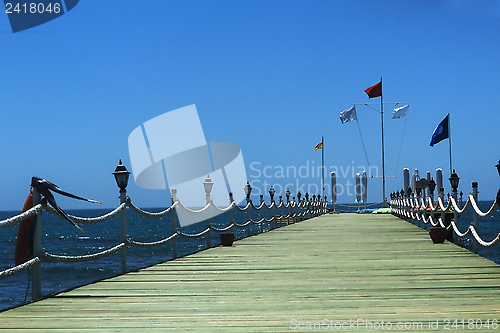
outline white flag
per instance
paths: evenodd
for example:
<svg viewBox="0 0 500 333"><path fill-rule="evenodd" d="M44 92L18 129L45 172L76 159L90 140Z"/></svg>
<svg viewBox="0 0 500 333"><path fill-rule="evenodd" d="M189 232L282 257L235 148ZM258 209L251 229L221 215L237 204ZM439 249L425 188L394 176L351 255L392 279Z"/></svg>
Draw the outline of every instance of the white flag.
<svg viewBox="0 0 500 333"><path fill-rule="evenodd" d="M342 123L345 123L351 121L357 120L357 118L355 106L352 107L345 110L340 113L340 119Z"/></svg>
<svg viewBox="0 0 500 333"><path fill-rule="evenodd" d="M409 105L405 105L405 106L397 108L395 108L392 114L392 119L405 118L407 118L408 111Z"/></svg>

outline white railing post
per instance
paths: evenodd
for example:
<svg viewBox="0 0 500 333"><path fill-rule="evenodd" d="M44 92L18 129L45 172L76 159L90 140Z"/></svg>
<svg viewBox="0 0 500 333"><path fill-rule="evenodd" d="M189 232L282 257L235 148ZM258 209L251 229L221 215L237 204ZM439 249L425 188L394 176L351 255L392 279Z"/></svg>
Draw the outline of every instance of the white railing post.
<svg viewBox="0 0 500 333"><path fill-rule="evenodd" d="M472 182L472 196L473 196L476 203L478 202L478 183L476 182ZM473 210L473 225L477 232L479 231L478 228L478 215L474 209ZM477 240L473 236L474 242L474 253L476 253L476 255L479 251L479 244Z"/></svg>
<svg viewBox="0 0 500 333"><path fill-rule="evenodd" d="M430 199L430 210L431 222L432 222L430 227L432 227L432 223L434 223L434 196L432 192L431 192L429 197Z"/></svg>
<svg viewBox="0 0 500 333"><path fill-rule="evenodd" d="M454 217L453 216L453 221L457 226L458 228L458 219L459 215L457 211L452 206ZM458 192L456 189L452 192L453 198L458 207ZM454 243L455 243L455 239L453 229L451 229L448 235L450 236L450 240ZM457 237L458 239L458 234Z"/></svg>
<svg viewBox="0 0 500 333"><path fill-rule="evenodd" d="M251 223L248 223L251 219L250 211L253 205L254 204L250 201L249 200L249 205L247 205L247 221L248 224L246 228L247 230L247 237L251 236L251 226L250 228Z"/></svg>
<svg viewBox="0 0 500 333"><path fill-rule="evenodd" d="M207 216L209 216L206 221L206 225L208 230L206 234L206 247L207 249L211 247L211 227L210 210L209 208L207 211L209 215Z"/></svg>
<svg viewBox="0 0 500 333"><path fill-rule="evenodd" d="M211 205L212 201L211 196L211 191L214 184L210 178L208 174L207 177L203 183L206 195L205 200L206 198L206 206ZM209 206L207 210L208 215L207 222L206 221L208 230L206 234L206 247L207 249L211 247L211 213L210 211L211 207Z"/></svg>
<svg viewBox="0 0 500 333"><path fill-rule="evenodd" d="M230 225L233 224L234 220L233 213L234 206L234 202L233 193L231 192L229 193L230 203L231 207L229 211L229 219L230 219L229 223ZM233 227L232 227L228 230L231 232L233 231Z"/></svg>
<svg viewBox="0 0 500 333"><path fill-rule="evenodd" d="M441 199L442 204L444 205L444 189L445 188L441 187L439 189L439 194L438 194ZM444 226L445 222L445 211L441 209L441 217L442 223Z"/></svg>
<svg viewBox="0 0 500 333"><path fill-rule="evenodd" d="M172 211L172 219L171 217L172 225L172 230L173 234L177 234L177 220L176 209L175 207ZM177 237L176 237L172 239L172 259L178 258L177 257ZM177 200L177 189L172 189L171 192L172 193L171 204L172 206Z"/></svg>
<svg viewBox="0 0 500 333"><path fill-rule="evenodd" d="M262 222L265 216L265 214L264 209L266 208L265 203L263 197L263 195L260 195L260 206L261 208L259 214L261 223L259 223L258 228L259 231L257 232L262 233L263 231L263 222Z"/></svg>
<svg viewBox="0 0 500 333"><path fill-rule="evenodd" d="M275 229L276 227L276 221L274 213L274 206L275 204L274 197L271 197L270 206L271 204L271 220L272 218L270 229Z"/></svg>
<svg viewBox="0 0 500 333"><path fill-rule="evenodd" d="M33 243L33 257L41 257L43 253L41 240L42 216L41 211L34 216L35 227ZM32 299L35 300L42 298L41 285L41 274L42 276L41 267L41 262L37 262L33 267L33 278L32 295ZM34 187L32 192L33 202L33 206L37 205L40 201L40 195Z"/></svg>
<svg viewBox="0 0 500 333"><path fill-rule="evenodd" d="M118 165L115 170L112 174L114 175L117 185L120 189L120 205L121 205L127 202L126 187L127 187L130 173L123 164L121 158ZM121 273L125 274L127 269L126 268L127 244L128 242L127 238L126 225L126 207L120 211L120 239L123 245L124 245L120 251Z"/></svg>
<svg viewBox="0 0 500 333"><path fill-rule="evenodd" d="M283 205L284 205L282 196L279 196L280 208L280 213L279 211L280 219L280 226L282 226L283 220Z"/></svg>
<svg viewBox="0 0 500 333"><path fill-rule="evenodd" d="M125 244L127 243L126 219L126 208L121 210L120 215L120 226L121 234L120 238L121 242ZM127 248L125 245L120 251L121 257L121 274L125 274L127 270L126 266ZM120 204L122 204L126 202L126 189L120 189Z"/></svg>

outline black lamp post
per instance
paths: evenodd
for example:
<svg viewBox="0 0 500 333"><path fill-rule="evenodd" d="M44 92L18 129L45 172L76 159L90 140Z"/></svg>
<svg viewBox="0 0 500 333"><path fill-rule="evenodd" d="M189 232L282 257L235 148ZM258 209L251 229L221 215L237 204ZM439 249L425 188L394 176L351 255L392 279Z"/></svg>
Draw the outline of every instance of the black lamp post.
<svg viewBox="0 0 500 333"><path fill-rule="evenodd" d="M499 175L500 177L500 159L499 161L495 167L496 167Z"/></svg>
<svg viewBox="0 0 500 333"><path fill-rule="evenodd" d="M298 202L299 201L300 203L302 195L300 191L297 193Z"/></svg>
<svg viewBox="0 0 500 333"><path fill-rule="evenodd" d="M117 184L120 189L120 203L122 204L126 202L126 186L127 188L130 173L122 163L121 158L118 165L113 173ZM126 226L126 211L124 208L120 213L120 236L121 242L125 243L127 241ZM126 274L126 247L123 247L120 251L121 272Z"/></svg>
<svg viewBox="0 0 500 333"><path fill-rule="evenodd" d="M433 200L434 196L434 192L436 185L436 183L432 177L431 180L429 182L428 187L429 191L429 195Z"/></svg>
<svg viewBox="0 0 500 333"><path fill-rule="evenodd" d="M248 181L244 188L245 193L246 197L247 203L251 202L250 196L251 194L252 188L249 183Z"/></svg>
<svg viewBox="0 0 500 333"><path fill-rule="evenodd" d="M459 186L459 182L460 178L459 177L456 173L454 169L453 172L450 177L449 179L451 186L453 190L453 192L457 192L458 186Z"/></svg>
<svg viewBox="0 0 500 333"><path fill-rule="evenodd" d="M288 204L290 200L290 197L291 193L289 189L287 189L285 193L287 201Z"/></svg>
<svg viewBox="0 0 500 333"><path fill-rule="evenodd" d="M269 192L271 203L275 201L274 200L275 191L272 185L269 190Z"/></svg>
<svg viewBox="0 0 500 333"><path fill-rule="evenodd" d="M121 158L119 161L119 165L118 165L113 173L114 176L118 187L120 188L120 193L126 193L126 187L128 186L128 182L130 173L122 163L122 162Z"/></svg>

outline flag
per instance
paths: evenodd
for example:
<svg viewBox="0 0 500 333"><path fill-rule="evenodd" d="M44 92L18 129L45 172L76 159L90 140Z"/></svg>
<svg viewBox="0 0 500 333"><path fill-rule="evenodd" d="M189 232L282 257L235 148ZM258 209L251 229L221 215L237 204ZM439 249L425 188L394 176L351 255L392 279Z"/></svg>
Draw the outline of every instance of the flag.
<svg viewBox="0 0 500 333"><path fill-rule="evenodd" d="M440 123L436 128L434 131L430 144L431 147L443 140L449 138L449 113Z"/></svg>
<svg viewBox="0 0 500 333"><path fill-rule="evenodd" d="M340 113L340 119L342 123L345 123L351 121L357 120L357 118L355 106L352 107L345 110Z"/></svg>
<svg viewBox="0 0 500 333"><path fill-rule="evenodd" d="M379 97L382 96L382 81L380 81L380 82L364 90L367 94L369 98Z"/></svg>
<svg viewBox="0 0 500 333"><path fill-rule="evenodd" d="M395 108L392 114L392 119L405 118L407 118L408 111L409 105L405 105L405 106L397 108Z"/></svg>
<svg viewBox="0 0 500 333"><path fill-rule="evenodd" d="M315 147L315 149L323 149L324 147L323 142L318 143Z"/></svg>

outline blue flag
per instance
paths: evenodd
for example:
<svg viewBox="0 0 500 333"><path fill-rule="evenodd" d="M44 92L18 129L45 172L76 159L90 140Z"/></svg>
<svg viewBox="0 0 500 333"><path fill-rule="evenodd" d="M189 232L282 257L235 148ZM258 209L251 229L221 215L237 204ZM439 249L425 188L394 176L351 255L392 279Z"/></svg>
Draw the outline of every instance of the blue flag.
<svg viewBox="0 0 500 333"><path fill-rule="evenodd" d="M449 113L440 123L435 129L431 139L430 146L433 146L443 140L449 138Z"/></svg>

